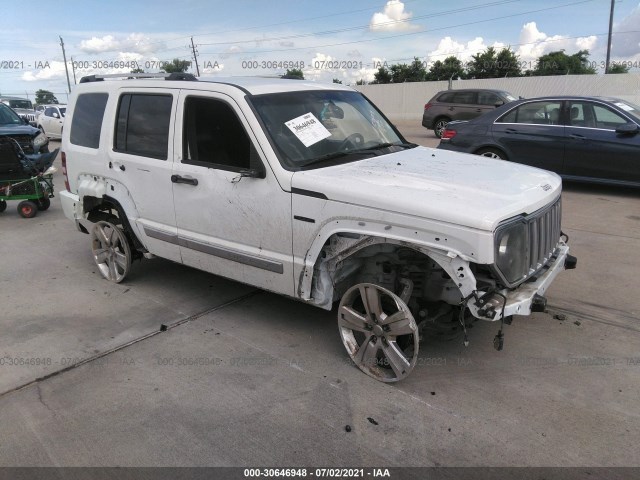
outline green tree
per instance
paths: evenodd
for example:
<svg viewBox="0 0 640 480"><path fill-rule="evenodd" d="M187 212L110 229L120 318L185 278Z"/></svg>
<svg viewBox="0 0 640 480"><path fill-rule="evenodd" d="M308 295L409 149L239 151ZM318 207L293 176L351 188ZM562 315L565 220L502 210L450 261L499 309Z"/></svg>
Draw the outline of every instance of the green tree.
<svg viewBox="0 0 640 480"><path fill-rule="evenodd" d="M280 78L293 79L298 79L305 80L304 75L301 69L287 69L286 73Z"/></svg>
<svg viewBox="0 0 640 480"><path fill-rule="evenodd" d="M138 68L131 70L130 74L131 73L135 74L138 73L145 73L143 69L139 68Z"/></svg>
<svg viewBox="0 0 640 480"><path fill-rule="evenodd" d="M165 63L164 66L163 71L167 73L181 73L186 72L189 67L191 66L191 62L186 60L181 60L178 58L174 58L171 62Z"/></svg>
<svg viewBox="0 0 640 480"><path fill-rule="evenodd" d="M360 79L356 81L356 85L366 85L366 81L364 79Z"/></svg>
<svg viewBox="0 0 640 480"><path fill-rule="evenodd" d="M629 73L630 68L626 65L619 63L617 63L613 65L610 63L608 71L605 73L612 74Z"/></svg>
<svg viewBox="0 0 640 480"><path fill-rule="evenodd" d="M370 83L375 84L386 84L391 83L392 79L391 72L384 66L380 66L375 74L374 72L374 80Z"/></svg>
<svg viewBox="0 0 640 480"><path fill-rule="evenodd" d="M426 75L426 80L430 81L445 80L452 78L465 78L465 72L461 61L454 56L449 56L443 61L438 60L432 64Z"/></svg>
<svg viewBox="0 0 640 480"><path fill-rule="evenodd" d="M526 73L535 76L560 75L569 74L595 74L596 70L589 60L589 50L581 50L575 54L571 55L567 55L564 50L560 50L546 54L538 58L536 68Z"/></svg>
<svg viewBox="0 0 640 480"><path fill-rule="evenodd" d="M418 82L425 81L427 74L424 64L419 58L415 57L411 64L395 64L390 67L391 77L392 84L393 83Z"/></svg>
<svg viewBox="0 0 640 480"><path fill-rule="evenodd" d="M53 93L47 90L40 89L36 91L36 95L35 102L40 105L47 104L58 104L59 102Z"/></svg>
<svg viewBox="0 0 640 480"><path fill-rule="evenodd" d="M476 79L489 78L514 77L522 75L519 59L515 53L509 48L504 48L498 53L494 47L488 47L485 51L472 56L472 59L467 68L467 77Z"/></svg>
<svg viewBox="0 0 640 480"><path fill-rule="evenodd" d="M342 81L336 78L334 78L333 81L333 83L340 84L342 84Z"/></svg>

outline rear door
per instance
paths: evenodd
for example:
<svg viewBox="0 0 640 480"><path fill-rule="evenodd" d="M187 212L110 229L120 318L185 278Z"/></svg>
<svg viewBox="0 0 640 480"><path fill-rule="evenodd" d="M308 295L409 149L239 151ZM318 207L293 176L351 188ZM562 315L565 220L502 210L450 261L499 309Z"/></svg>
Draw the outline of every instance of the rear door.
<svg viewBox="0 0 640 480"><path fill-rule="evenodd" d="M177 91L172 93L166 89L143 88L134 90L128 89L120 89L115 112L115 124L108 164L112 177L126 187L127 192L114 192L113 194L130 201L136 210L137 218L129 220L136 222L145 235L144 242L151 253L177 262L181 261L177 238L177 232L173 202L173 192L171 180L173 159L175 110L177 103Z"/></svg>
<svg viewBox="0 0 640 480"><path fill-rule="evenodd" d="M640 183L640 135L620 135L615 132L617 126L631 122L623 114L600 102L584 101L570 101L569 106L570 117L567 129L567 141L565 155L565 169L564 173L568 176L576 176L611 180L618 181Z"/></svg>
<svg viewBox="0 0 640 480"><path fill-rule="evenodd" d="M447 115L453 120L469 120L478 116L481 111L477 104L477 92L463 91L458 92L454 92L451 102L447 109L448 113Z"/></svg>
<svg viewBox="0 0 640 480"><path fill-rule="evenodd" d="M565 129L561 119L563 102L559 100L546 100L523 103L511 110L494 122L492 126L492 134L496 143L505 151L509 160L553 171L559 173L563 173L563 166L565 142Z"/></svg>

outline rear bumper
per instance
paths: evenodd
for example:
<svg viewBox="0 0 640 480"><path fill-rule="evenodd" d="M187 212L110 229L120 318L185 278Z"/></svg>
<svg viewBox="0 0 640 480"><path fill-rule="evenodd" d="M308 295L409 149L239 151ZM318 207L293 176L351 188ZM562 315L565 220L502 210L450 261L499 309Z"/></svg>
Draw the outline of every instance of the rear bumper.
<svg viewBox="0 0 640 480"><path fill-rule="evenodd" d="M59 196L65 217L72 221L76 224L76 228L83 233L87 232L80 226L80 220L82 219L81 212L81 208L80 203L79 196L65 190L59 192Z"/></svg>

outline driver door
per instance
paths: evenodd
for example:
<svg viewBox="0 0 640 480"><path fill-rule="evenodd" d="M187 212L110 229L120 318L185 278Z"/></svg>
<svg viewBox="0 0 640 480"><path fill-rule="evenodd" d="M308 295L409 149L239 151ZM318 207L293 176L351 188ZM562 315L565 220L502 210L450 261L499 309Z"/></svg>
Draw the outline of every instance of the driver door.
<svg viewBox="0 0 640 480"><path fill-rule="evenodd" d="M220 93L182 90L179 98L177 124L183 131L176 134L176 139L181 139L177 148L172 179L176 221L181 255L184 264L269 290L289 295L294 295L292 256L291 194L280 187L242 111L232 98Z"/></svg>

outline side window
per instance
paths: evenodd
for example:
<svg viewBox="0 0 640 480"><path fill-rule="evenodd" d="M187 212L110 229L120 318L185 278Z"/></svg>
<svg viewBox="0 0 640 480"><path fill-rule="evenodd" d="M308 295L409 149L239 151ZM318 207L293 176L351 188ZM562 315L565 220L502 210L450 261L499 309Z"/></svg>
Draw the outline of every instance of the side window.
<svg viewBox="0 0 640 480"><path fill-rule="evenodd" d="M584 127L588 126L591 127L594 126L586 121L585 108L585 104L576 102L571 102L569 108L569 125L574 126Z"/></svg>
<svg viewBox="0 0 640 480"><path fill-rule="evenodd" d="M503 123L537 124L548 125L556 125L560 124L561 102L549 101L543 102L532 102L523 104L504 115L496 122Z"/></svg>
<svg viewBox="0 0 640 480"><path fill-rule="evenodd" d="M438 98L439 103L440 102L445 103L452 103L453 101L454 96L454 92L448 92L443 94Z"/></svg>
<svg viewBox="0 0 640 480"><path fill-rule="evenodd" d="M155 158L163 160L167 160L169 129L173 97L169 95L141 94L125 94L120 97L119 102L114 143L114 149L119 152Z"/></svg>
<svg viewBox="0 0 640 480"><path fill-rule="evenodd" d="M197 97L188 97L185 101L185 106L183 132L183 162L204 166L215 167L225 170L237 171L242 169L259 168L260 160L242 124L233 110L226 102L216 99Z"/></svg>
<svg viewBox="0 0 640 480"><path fill-rule="evenodd" d="M46 108L44 112L44 115L49 117L53 117L53 113L55 112L55 109L51 107L47 108Z"/></svg>
<svg viewBox="0 0 640 480"><path fill-rule="evenodd" d="M99 147L100 139L100 135L103 119L108 97L108 93L87 93L78 96L74 109L70 134L70 140L72 144L96 149Z"/></svg>
<svg viewBox="0 0 640 480"><path fill-rule="evenodd" d="M628 120L617 113L604 106L593 104L593 110L596 128L607 129L615 130L618 126L629 122Z"/></svg>
<svg viewBox="0 0 640 480"><path fill-rule="evenodd" d="M459 92L455 94L453 99L453 103L462 104L475 104L476 102L476 94L473 92Z"/></svg>
<svg viewBox="0 0 640 480"><path fill-rule="evenodd" d="M495 104L501 100L495 93L489 92L480 91L478 94L478 104L482 105L486 105L495 106Z"/></svg>

